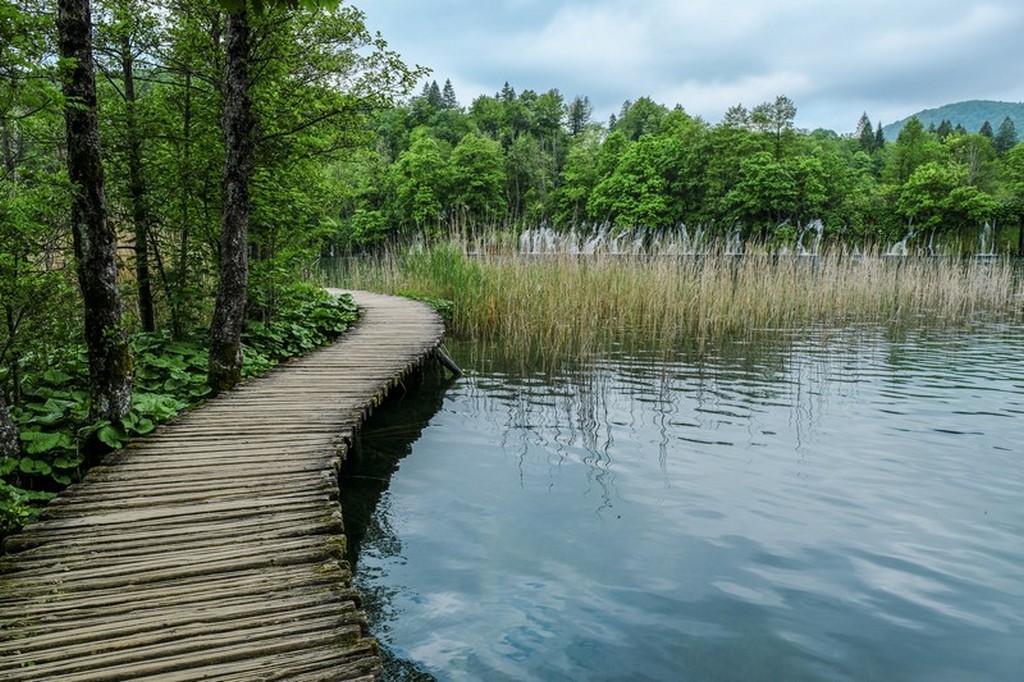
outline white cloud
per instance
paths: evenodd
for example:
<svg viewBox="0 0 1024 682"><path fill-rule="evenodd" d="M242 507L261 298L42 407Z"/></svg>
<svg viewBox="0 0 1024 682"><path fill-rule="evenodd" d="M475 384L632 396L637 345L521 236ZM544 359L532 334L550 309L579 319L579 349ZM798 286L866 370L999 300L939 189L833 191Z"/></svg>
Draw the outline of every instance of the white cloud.
<svg viewBox="0 0 1024 682"><path fill-rule="evenodd" d="M624 100L647 96L670 106L677 104L715 123L727 107L740 102L750 107L784 93L798 104L798 125L851 131L863 110L877 120L891 121L924 108L964 99L1024 99L1024 62L1018 56L1020 35L1024 34L1024 4L1017 0L904 0L898 4L880 0L686 0L507 0L491 3L451 0L435 3L409 3L402 0L376 0L365 7L371 27L382 29L389 42L410 61L434 67L436 79L451 78L464 104L479 94L494 94L507 79L518 90L559 88L566 96L589 95L599 118L617 110Z"/></svg>

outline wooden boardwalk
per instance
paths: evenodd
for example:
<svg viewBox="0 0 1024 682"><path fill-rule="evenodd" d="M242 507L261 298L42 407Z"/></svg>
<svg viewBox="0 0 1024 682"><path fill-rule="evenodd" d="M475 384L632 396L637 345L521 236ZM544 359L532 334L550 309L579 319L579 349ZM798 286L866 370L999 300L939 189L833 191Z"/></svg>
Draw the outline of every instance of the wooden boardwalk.
<svg viewBox="0 0 1024 682"><path fill-rule="evenodd" d="M403 299L353 291L363 314L360 322L342 340L214 400L108 459L49 505L43 520L7 541L10 554L0 575L0 680L93 681L116 680L372 680L380 672L380 661L345 560L336 471L356 428L392 387L436 350L444 333L440 320L429 307Z"/></svg>

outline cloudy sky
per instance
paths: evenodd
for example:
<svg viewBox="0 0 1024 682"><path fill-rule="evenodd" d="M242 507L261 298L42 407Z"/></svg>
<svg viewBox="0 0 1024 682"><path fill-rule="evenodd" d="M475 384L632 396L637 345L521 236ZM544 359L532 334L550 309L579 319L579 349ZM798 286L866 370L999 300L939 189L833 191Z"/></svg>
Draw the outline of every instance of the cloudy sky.
<svg viewBox="0 0 1024 682"><path fill-rule="evenodd" d="M797 127L852 132L863 111L875 122L889 123L923 109L968 99L1024 101L1024 1L1015 0L353 0L366 14L368 28L379 31L407 62L430 67L439 84L450 78L464 107L480 94L494 95L506 80L518 91L558 89L568 100L579 94L590 97L597 121L617 112L624 100L647 96L670 107L680 103L687 112L716 124L729 106L741 103L749 108L783 93L797 103Z"/></svg>

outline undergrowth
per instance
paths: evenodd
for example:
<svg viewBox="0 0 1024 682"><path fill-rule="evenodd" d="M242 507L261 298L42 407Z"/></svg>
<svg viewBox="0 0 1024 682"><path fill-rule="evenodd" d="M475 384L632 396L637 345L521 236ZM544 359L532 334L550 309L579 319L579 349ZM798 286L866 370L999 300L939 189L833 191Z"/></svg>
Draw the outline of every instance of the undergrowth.
<svg viewBox="0 0 1024 682"><path fill-rule="evenodd" d="M79 479L91 462L104 451L119 449L135 437L149 434L160 424L201 403L211 392L206 383L208 355L204 342L174 340L164 333L137 333L131 341L134 360L134 387L131 411L120 422L90 421L87 360L84 346L53 352L37 364L47 369L23 374L20 383L20 398L10 411L20 433L22 451L18 457L0 457L0 538L36 519L43 505L60 490ZM334 299L318 288L298 287L292 300L288 300L268 322L248 322L243 334L245 364L242 376L249 378L262 374L283 360L304 354L335 339L357 319L356 307L349 296Z"/></svg>

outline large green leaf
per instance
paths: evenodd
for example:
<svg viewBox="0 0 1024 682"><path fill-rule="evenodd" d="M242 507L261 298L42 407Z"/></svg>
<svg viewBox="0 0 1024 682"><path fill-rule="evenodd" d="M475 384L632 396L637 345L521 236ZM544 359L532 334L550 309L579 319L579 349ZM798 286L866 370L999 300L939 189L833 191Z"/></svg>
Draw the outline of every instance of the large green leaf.
<svg viewBox="0 0 1024 682"><path fill-rule="evenodd" d="M29 454L38 454L61 448L69 448L73 446L73 442L67 434L58 432L24 431L20 434L21 440L26 443L26 452Z"/></svg>

